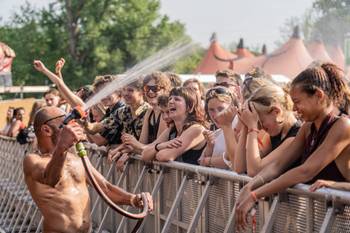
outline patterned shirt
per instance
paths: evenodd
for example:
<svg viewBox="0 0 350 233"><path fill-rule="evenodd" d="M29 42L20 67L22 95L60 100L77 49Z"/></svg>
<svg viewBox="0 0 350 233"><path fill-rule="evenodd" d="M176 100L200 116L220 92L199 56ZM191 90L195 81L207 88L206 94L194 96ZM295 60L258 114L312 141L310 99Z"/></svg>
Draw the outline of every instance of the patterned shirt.
<svg viewBox="0 0 350 233"><path fill-rule="evenodd" d="M105 115L103 117L101 123L105 126L105 130L100 134L108 141L108 144L119 144L121 143L120 139L121 135L117 133L122 131L122 126L119 124L113 125L114 123L114 115L116 114L117 110L122 108L126 106L125 105L122 101L118 101L112 108L108 108Z"/></svg>
<svg viewBox="0 0 350 233"><path fill-rule="evenodd" d="M109 144L122 144L121 138L122 132L127 133L133 135L137 139L139 139L141 133L143 122L143 118L149 107L149 106L145 101L135 112L136 117L133 119L132 111L130 106L125 106L119 109L113 114L109 117L103 121L104 127L105 125L105 130L102 135L107 139Z"/></svg>

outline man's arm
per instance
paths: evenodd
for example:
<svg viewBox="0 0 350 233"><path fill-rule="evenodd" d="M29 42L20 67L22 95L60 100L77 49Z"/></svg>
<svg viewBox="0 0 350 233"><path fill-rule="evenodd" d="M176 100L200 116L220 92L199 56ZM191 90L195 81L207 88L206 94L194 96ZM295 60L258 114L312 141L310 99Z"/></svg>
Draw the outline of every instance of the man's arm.
<svg viewBox="0 0 350 233"><path fill-rule="evenodd" d="M72 147L74 143L85 139L85 135L83 130L77 123L73 123L63 127L57 143L52 154L52 158L44 170L43 175L42 182L53 187L58 183L61 178L67 151L71 147Z"/></svg>
<svg viewBox="0 0 350 233"><path fill-rule="evenodd" d="M128 192L122 189L117 186L113 185L109 182L92 166L90 166L91 171L98 184L101 188L104 193L115 203L119 205L131 205L132 202L136 195Z"/></svg>

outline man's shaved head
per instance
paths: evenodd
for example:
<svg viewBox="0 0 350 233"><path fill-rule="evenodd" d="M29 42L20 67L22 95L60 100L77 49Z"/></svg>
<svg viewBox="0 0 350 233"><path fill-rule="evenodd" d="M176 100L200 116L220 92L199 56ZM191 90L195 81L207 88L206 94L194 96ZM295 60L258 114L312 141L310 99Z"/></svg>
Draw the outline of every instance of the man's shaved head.
<svg viewBox="0 0 350 233"><path fill-rule="evenodd" d="M66 113L61 109L57 107L51 106L46 106L48 107L44 107L37 111L34 118L34 127L35 133L38 137L38 134L40 131L41 126L46 122L52 119L59 118L60 116L64 116Z"/></svg>

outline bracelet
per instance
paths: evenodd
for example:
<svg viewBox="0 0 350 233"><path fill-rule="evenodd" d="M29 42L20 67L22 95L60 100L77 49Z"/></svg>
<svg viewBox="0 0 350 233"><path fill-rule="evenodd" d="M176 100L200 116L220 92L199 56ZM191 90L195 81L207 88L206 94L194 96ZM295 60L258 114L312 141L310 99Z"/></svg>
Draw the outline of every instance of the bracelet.
<svg viewBox="0 0 350 233"><path fill-rule="evenodd" d="M211 156L208 163L208 167L212 167L211 160L212 160L212 156Z"/></svg>
<svg viewBox="0 0 350 233"><path fill-rule="evenodd" d="M264 179L261 175L257 175L257 176L261 181L263 186L265 184L265 180Z"/></svg>
<svg viewBox="0 0 350 233"><path fill-rule="evenodd" d="M253 191L251 192L250 193L251 197L253 198L254 202L257 202L258 200L256 193Z"/></svg>
<svg viewBox="0 0 350 233"><path fill-rule="evenodd" d="M155 148L156 152L157 152L161 151L158 149L158 145L162 143L159 143L155 144L154 150Z"/></svg>
<svg viewBox="0 0 350 233"><path fill-rule="evenodd" d="M248 134L252 132L257 132L255 133L259 134L259 130L255 128L250 128L252 129L248 129L247 135Z"/></svg>

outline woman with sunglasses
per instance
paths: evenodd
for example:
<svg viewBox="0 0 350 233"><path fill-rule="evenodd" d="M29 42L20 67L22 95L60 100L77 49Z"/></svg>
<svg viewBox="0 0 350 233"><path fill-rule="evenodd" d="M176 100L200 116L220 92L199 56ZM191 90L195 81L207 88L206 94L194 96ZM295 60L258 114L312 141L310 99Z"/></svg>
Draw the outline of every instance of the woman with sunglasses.
<svg viewBox="0 0 350 233"><path fill-rule="evenodd" d="M253 94L245 103L243 107L238 113L240 120L243 124L239 141L243 144L238 144L238 148L235 156L234 169L237 173L246 173L250 176L254 176L263 169L266 165L271 163L276 160L276 156L280 156L280 151L286 148L288 148L299 130L301 124L297 120L293 112L293 107L291 97L282 88L276 85L270 85L261 87L253 93ZM260 129L263 129L269 136L270 140L270 144L261 151L259 150L258 135Z"/></svg>
<svg viewBox="0 0 350 233"><path fill-rule="evenodd" d="M216 117L216 122L220 125L223 130L225 140L226 148L224 159L228 163L225 163L234 170L235 154L245 154L245 146L236 146L236 144L242 145L246 145L246 137L242 135L243 133L244 125L243 123L236 114L236 109L232 108L229 108L221 114ZM242 87L242 91L241 95L243 99L240 101L245 101L249 99L252 94L258 89L263 86L274 85L267 76L263 73L256 69L254 69L247 73L245 77ZM260 130L258 135L258 139L259 149L263 151L266 147L268 148L270 147L270 143L268 135L264 130ZM232 120L233 116L235 123L232 129Z"/></svg>
<svg viewBox="0 0 350 233"><path fill-rule="evenodd" d="M148 103L151 107L147 111L143 120L143 125L139 141L133 136L129 134L123 134L122 139L123 143L128 145L132 147L136 153L141 153L143 149L146 145L155 141L158 136L167 128L167 124L163 120L160 107L158 105L158 97L162 95L167 95L169 92L171 87L171 83L168 77L162 72L154 72L146 76L143 81L143 86L144 94Z"/></svg>
<svg viewBox="0 0 350 233"><path fill-rule="evenodd" d="M292 81L290 94L294 104L294 109L301 117L305 122L300 129L297 135L288 147L280 151L274 162L264 167L241 191L236 204L235 225L241 228L245 227L247 223L246 218L248 212L259 198L266 197L299 183L312 183L317 180L331 180L339 182L350 182L350 172L349 168L350 156L350 118L337 115L334 111L345 99L349 99L349 90L344 81L344 73L334 64L326 63L306 69L302 72Z"/></svg>
<svg viewBox="0 0 350 233"><path fill-rule="evenodd" d="M206 124L204 116L204 111L201 106L200 101L196 93L192 89L183 87L173 88L170 93L168 106L169 108L169 116L174 122L173 126L167 129L151 144L145 147L142 153L142 159L146 161L156 159L159 161L171 161L175 160L196 165L198 165L198 160L201 155L206 143L203 133L205 129Z"/></svg>
<svg viewBox="0 0 350 233"><path fill-rule="evenodd" d="M212 123L211 129L214 131L207 130L203 132L205 139L206 137L207 144L203 152L199 161L200 165L204 166L222 168L229 168L224 159L224 155L226 147L225 142L223 130L216 120L216 117L221 113L227 109L231 107L238 107L238 102L231 92L227 88L218 86L208 90L206 95L205 106L205 110L208 118ZM232 130L232 126L230 129Z"/></svg>

